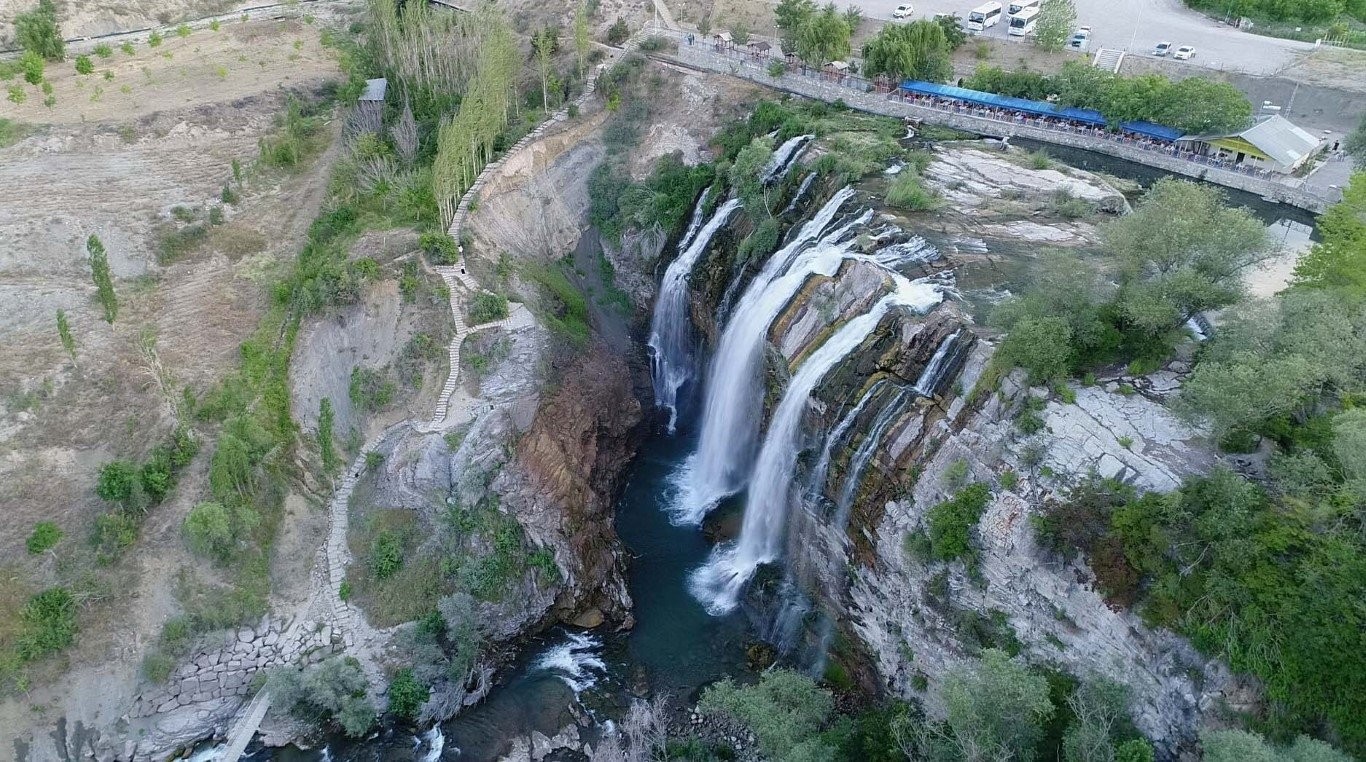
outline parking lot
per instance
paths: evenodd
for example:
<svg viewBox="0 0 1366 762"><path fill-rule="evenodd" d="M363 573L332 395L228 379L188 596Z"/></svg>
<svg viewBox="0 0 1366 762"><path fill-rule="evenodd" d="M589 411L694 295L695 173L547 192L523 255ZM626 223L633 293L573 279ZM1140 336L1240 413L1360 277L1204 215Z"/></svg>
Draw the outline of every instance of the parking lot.
<svg viewBox="0 0 1366 762"><path fill-rule="evenodd" d="M1173 46L1192 45L1196 51L1195 57L1185 63L1194 66L1264 75L1276 73L1289 64L1298 52L1313 49L1313 44L1254 35L1211 20L1184 7L1179 0L1074 0L1079 24L1092 28L1091 53L1101 47L1123 50L1132 54L1149 55L1157 42L1170 42ZM914 12L910 20L928 18L937 13L953 13L964 19L977 0L913 0ZM841 5L856 5L869 18L890 19L892 11L903 0L844 0ZM983 32L984 36L1006 40L1008 23L1003 14L1001 23ZM1013 37L1012 42L1023 44L1025 38ZM1009 0L1001 0L1003 6L1008 6Z"/></svg>

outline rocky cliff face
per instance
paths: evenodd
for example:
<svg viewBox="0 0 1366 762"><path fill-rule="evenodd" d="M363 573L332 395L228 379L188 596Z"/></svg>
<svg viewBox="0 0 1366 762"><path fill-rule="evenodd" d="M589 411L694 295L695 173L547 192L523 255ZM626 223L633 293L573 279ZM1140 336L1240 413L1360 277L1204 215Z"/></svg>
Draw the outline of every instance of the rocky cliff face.
<svg viewBox="0 0 1366 762"><path fill-rule="evenodd" d="M1186 475L1208 469L1214 457L1202 437L1173 418L1158 400L1177 385L1169 373L1129 381L1141 394L1120 394L1116 385L1075 389L1075 403L1048 402L1041 413L1045 430L1027 438L1013 422L1030 391L1014 376L974 397L972 393L995 350L957 302L948 300L923 316L891 312L856 350L826 375L806 406L797 481L802 497L787 515L786 564L790 578L865 660L853 673L874 688L923 702L931 712L942 712L938 685L949 671L989 646L1018 650L1026 660L1080 677L1105 676L1130 686L1134 722L1169 755L1189 747L1203 714L1215 707L1240 704L1247 688L1176 635L1149 629L1134 615L1108 608L1084 562L1058 559L1036 544L1029 517L1062 493L1073 478L1090 472L1127 481L1143 489L1170 490ZM864 261L848 261L832 278L812 277L774 323L769 335L769 411L781 395L793 368L850 316L863 312L886 286L886 272ZM1123 209L1123 198L1089 175L1068 170L1030 170L980 151L942 152L926 174L929 182L970 207L1008 191L1018 206L1039 205L1059 187L1105 210ZM925 512L973 480L988 483L994 493L976 530L982 553L976 568L924 559L907 549L907 538L925 533ZM693 282L704 334L725 293L714 286L737 266L720 253L705 261ZM1089 225L1063 237L1083 244L1092 237ZM951 260L918 265L922 272L954 267ZM759 598L776 588L760 584ZM1074 227L1033 223L1051 230Z"/></svg>

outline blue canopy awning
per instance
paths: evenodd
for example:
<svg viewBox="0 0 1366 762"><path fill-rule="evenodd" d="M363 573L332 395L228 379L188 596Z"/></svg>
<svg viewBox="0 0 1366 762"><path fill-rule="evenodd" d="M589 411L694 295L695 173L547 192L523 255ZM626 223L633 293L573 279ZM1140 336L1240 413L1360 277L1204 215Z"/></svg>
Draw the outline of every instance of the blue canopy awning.
<svg viewBox="0 0 1366 762"><path fill-rule="evenodd" d="M1067 119L1072 121L1094 126L1105 126L1109 123L1098 110L1073 107L1060 108L1051 103L1007 96L964 88L915 80L906 80L899 87L906 92L952 99L976 105L1014 110L1033 115ZM1162 125L1140 120L1122 123L1119 127L1134 133L1163 140L1172 141L1184 135L1181 131Z"/></svg>
<svg viewBox="0 0 1366 762"><path fill-rule="evenodd" d="M1124 130L1148 137L1168 141L1175 141L1184 135L1183 131L1163 125L1141 120L1121 123L1120 127Z"/></svg>

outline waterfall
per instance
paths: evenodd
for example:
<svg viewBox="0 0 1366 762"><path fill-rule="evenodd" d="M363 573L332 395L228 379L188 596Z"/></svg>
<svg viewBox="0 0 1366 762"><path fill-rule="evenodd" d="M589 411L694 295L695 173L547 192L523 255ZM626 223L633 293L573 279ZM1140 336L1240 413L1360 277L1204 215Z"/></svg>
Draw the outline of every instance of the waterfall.
<svg viewBox="0 0 1366 762"><path fill-rule="evenodd" d="M727 223L741 203L732 198L719 207L704 227L685 237L689 242L669 266L661 282L654 310L648 346L651 352L653 385L656 404L670 410L669 433L674 433L677 418L678 392L693 376L695 366L692 328L689 307L688 276L716 232ZM694 224L699 217L707 198L705 192L694 214Z"/></svg>
<svg viewBox="0 0 1366 762"><path fill-rule="evenodd" d="M836 502L836 512L832 524L843 531L848 519L849 512L861 482L863 473L877 450L883 436L890 427L898 418L906 403L912 394L903 388L896 395L879 413L852 456L844 477Z"/></svg>
<svg viewBox="0 0 1366 762"><path fill-rule="evenodd" d="M802 151L814 137L814 135L800 135L785 141L781 146L774 150L770 159L763 172L762 181L763 185L771 185L784 175L789 168L794 164Z"/></svg>
<svg viewBox="0 0 1366 762"><path fill-rule="evenodd" d="M867 405L889 382L884 378L875 382L850 411L843 416L827 437L824 446L808 483L810 492L816 493L823 489L834 448L843 438Z"/></svg>
<svg viewBox="0 0 1366 762"><path fill-rule="evenodd" d="M940 384L947 359L963 329L959 329L942 341L920 375L913 388L916 393L926 397L932 397Z"/></svg>
<svg viewBox="0 0 1366 762"><path fill-rule="evenodd" d="M709 186L703 191L696 204L685 232L678 244L678 248L681 252L688 247L701 225L707 204L713 191L713 187Z"/></svg>
<svg viewBox="0 0 1366 762"><path fill-rule="evenodd" d="M850 251L850 243L841 241L851 228L868 214L823 236L842 204L855 193L847 187L833 196L788 245L773 254L746 288L723 331L709 368L698 451L684 463L676 481L681 482L678 497L670 511L676 523L697 524L718 501L742 488L749 472L757 439L763 400L760 376L764 346L769 325L811 274L832 275Z"/></svg>
<svg viewBox="0 0 1366 762"><path fill-rule="evenodd" d="M943 296L938 285L896 277L897 289L877 302L869 311L851 319L810 355L797 370L773 415L758 456L748 492L740 537L733 545L714 551L710 560L692 575L690 585L692 591L713 615L728 613L736 607L742 589L759 565L776 559L779 554L797 456L800 424L811 393L827 372L863 342L884 315L894 307L908 307L923 313L939 302Z"/></svg>
<svg viewBox="0 0 1366 762"><path fill-rule="evenodd" d="M801 202L819 173L813 171L807 173L799 185L791 200L778 216L784 216L795 209L797 205Z"/></svg>
<svg viewBox="0 0 1366 762"><path fill-rule="evenodd" d="M596 685L601 675L606 673L607 666L600 656L601 642L592 634L566 633L566 642L546 651L534 665L533 669L551 672L572 689L576 697L583 691Z"/></svg>

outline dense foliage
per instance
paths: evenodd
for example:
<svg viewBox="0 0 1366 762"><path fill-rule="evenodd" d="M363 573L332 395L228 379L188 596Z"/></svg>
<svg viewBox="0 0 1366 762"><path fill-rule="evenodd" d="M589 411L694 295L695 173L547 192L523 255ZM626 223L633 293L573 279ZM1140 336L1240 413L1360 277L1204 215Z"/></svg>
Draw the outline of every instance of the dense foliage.
<svg viewBox="0 0 1366 762"><path fill-rule="evenodd" d="M933 82L945 82L952 74L951 53L952 49L941 25L933 21L921 20L906 24L888 24L883 26L875 37L863 45L863 74L869 77L885 74L898 81L908 78Z"/></svg>
<svg viewBox="0 0 1366 762"><path fill-rule="evenodd" d="M1222 17L1249 17L1279 21L1326 22L1345 14L1366 22L1366 3L1361 0L1185 0L1188 6Z"/></svg>
<svg viewBox="0 0 1366 762"><path fill-rule="evenodd" d="M850 38L861 22L861 16L841 13L832 1L819 9L812 0L782 0L775 9L775 22L779 30L783 51L794 52L804 61L813 66L822 66L831 61L846 59L850 52Z"/></svg>
<svg viewBox="0 0 1366 762"><path fill-rule="evenodd" d="M1157 182L1132 213L1100 227L1105 251L1114 259L1116 272L1104 278L1091 263L1068 253L1054 253L1044 256L1032 274L1032 282L1019 297L999 307L992 320L1011 331L999 352L1002 361L1025 368L1037 383L1117 360L1156 363L1167 354L1183 323L1195 313L1232 304L1241 296L1241 272L1271 251L1264 227L1249 212L1224 206L1220 191L1188 182L1165 179Z"/></svg>
<svg viewBox="0 0 1366 762"><path fill-rule="evenodd" d="M61 61L64 56L64 43L58 23L56 6L53 0L39 0L37 6L33 10L18 14L13 18L17 41L22 49L36 53L44 59L52 61Z"/></svg>
<svg viewBox="0 0 1366 762"><path fill-rule="evenodd" d="M375 723L375 711L367 696L367 682L358 662L352 657L333 657L301 671L288 666L271 673L268 685L273 705L302 719L317 723L335 721L349 737L362 737Z"/></svg>
<svg viewBox="0 0 1366 762"><path fill-rule="evenodd" d="M1115 74L1077 62L1067 62L1056 75L1047 75L1025 69L1013 72L990 66L982 66L962 84L968 88L1039 101L1055 95L1059 106L1091 108L1101 112L1111 123L1144 120L1166 125L1191 133L1206 133L1240 130L1251 122L1252 106L1245 96L1231 85L1201 77L1194 77L1173 81L1159 74L1128 76Z"/></svg>

